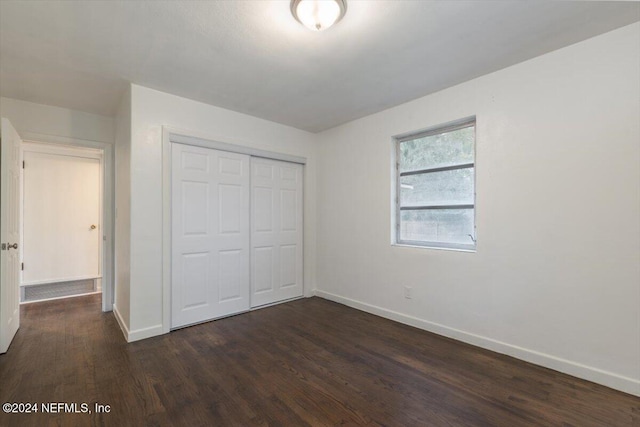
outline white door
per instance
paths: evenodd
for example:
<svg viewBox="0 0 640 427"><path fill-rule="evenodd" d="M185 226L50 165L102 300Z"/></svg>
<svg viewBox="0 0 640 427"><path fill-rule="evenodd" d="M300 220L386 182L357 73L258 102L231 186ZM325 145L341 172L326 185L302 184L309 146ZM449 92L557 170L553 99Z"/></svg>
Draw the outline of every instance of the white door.
<svg viewBox="0 0 640 427"><path fill-rule="evenodd" d="M249 310L249 205L250 201L249 174L249 156L174 143L172 147L172 218L171 327L176 328Z"/></svg>
<svg viewBox="0 0 640 427"><path fill-rule="evenodd" d="M18 134L7 119L2 118L0 125L1 130L0 141L1 148L0 155L0 241L1 245L0 256L0 353L5 353L8 349L11 342L19 327L19 315L20 311L18 286L19 282L19 252L18 248L19 236L19 190L20 162L19 156L21 140Z"/></svg>
<svg viewBox="0 0 640 427"><path fill-rule="evenodd" d="M100 159L29 151L24 151L23 191L23 257L24 269L21 283L25 285L100 278L100 261L101 229L100 225L101 195Z"/></svg>
<svg viewBox="0 0 640 427"><path fill-rule="evenodd" d="M252 271L251 278L251 306L255 307L302 296L303 290L303 165L252 157L251 162L251 191L252 195L251 238L252 251L251 256Z"/></svg>

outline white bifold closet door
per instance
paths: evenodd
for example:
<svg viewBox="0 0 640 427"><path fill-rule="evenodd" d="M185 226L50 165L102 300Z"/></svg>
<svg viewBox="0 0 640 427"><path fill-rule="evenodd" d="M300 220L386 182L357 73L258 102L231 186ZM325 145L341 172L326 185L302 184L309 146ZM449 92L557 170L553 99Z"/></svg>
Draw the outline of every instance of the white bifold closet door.
<svg viewBox="0 0 640 427"><path fill-rule="evenodd" d="M172 220L171 327L175 328L248 310L250 306L250 156L174 143L172 147Z"/></svg>
<svg viewBox="0 0 640 427"><path fill-rule="evenodd" d="M255 307L301 296L303 292L303 165L253 157L251 157L251 306Z"/></svg>

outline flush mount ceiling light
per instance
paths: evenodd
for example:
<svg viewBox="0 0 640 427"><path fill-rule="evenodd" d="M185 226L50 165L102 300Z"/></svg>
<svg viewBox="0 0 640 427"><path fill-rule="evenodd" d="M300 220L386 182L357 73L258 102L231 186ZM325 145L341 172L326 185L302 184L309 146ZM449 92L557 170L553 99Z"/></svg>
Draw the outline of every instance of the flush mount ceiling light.
<svg viewBox="0 0 640 427"><path fill-rule="evenodd" d="M292 0L290 5L291 11L295 19L311 30L316 31L321 31L330 27L340 20L345 15L347 7L346 0Z"/></svg>

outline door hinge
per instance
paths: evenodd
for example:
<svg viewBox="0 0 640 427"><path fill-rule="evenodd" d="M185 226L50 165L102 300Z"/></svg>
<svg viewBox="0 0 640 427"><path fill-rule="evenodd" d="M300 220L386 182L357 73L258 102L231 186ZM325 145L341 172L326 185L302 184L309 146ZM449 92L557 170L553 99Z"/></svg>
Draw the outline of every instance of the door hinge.
<svg viewBox="0 0 640 427"><path fill-rule="evenodd" d="M21 263L21 270L24 271L24 263Z"/></svg>
<svg viewBox="0 0 640 427"><path fill-rule="evenodd" d="M25 169L25 161L23 161L22 164L22 168Z"/></svg>

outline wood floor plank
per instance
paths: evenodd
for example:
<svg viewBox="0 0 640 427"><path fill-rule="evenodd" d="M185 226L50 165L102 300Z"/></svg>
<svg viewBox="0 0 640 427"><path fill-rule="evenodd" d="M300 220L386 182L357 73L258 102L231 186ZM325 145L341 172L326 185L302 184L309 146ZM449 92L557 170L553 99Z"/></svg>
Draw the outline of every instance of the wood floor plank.
<svg viewBox="0 0 640 427"><path fill-rule="evenodd" d="M303 299L188 328L128 345L124 340L112 313L100 313L100 295L23 305L20 329L7 354L0 356L0 402L48 402L110 404L110 413L74 413L0 414L0 426L330 426L338 425L397 426L605 426L640 427L640 398L362 312L318 298Z"/></svg>

